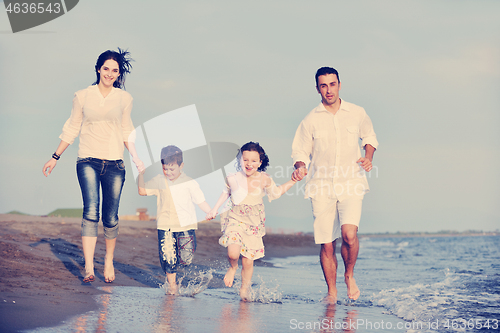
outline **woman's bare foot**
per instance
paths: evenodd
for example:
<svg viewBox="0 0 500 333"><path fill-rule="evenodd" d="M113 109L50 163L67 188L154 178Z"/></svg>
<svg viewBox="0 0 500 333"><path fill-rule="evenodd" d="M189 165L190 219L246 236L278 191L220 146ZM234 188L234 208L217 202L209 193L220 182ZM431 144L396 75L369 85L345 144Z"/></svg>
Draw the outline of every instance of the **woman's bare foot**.
<svg viewBox="0 0 500 333"><path fill-rule="evenodd" d="M227 287L232 287L234 280L234 279L238 266L234 266L236 267L230 267L227 271L224 277L224 282Z"/></svg>
<svg viewBox="0 0 500 333"><path fill-rule="evenodd" d="M86 268L85 271L85 276L83 280L84 283L88 283L96 281L95 280L95 276L93 267L89 269Z"/></svg>
<svg viewBox="0 0 500 333"><path fill-rule="evenodd" d="M115 279L114 267L112 258L110 259L105 258L104 271L105 282L108 283L110 283L114 281Z"/></svg>
<svg viewBox="0 0 500 333"><path fill-rule="evenodd" d="M83 281L85 283L94 282L95 280L94 267L91 267L87 268L86 266L85 271L85 275Z"/></svg>
<svg viewBox="0 0 500 333"><path fill-rule="evenodd" d="M347 286L347 294L349 299L356 300L358 299L360 295L360 291L353 277L345 277L345 282Z"/></svg>

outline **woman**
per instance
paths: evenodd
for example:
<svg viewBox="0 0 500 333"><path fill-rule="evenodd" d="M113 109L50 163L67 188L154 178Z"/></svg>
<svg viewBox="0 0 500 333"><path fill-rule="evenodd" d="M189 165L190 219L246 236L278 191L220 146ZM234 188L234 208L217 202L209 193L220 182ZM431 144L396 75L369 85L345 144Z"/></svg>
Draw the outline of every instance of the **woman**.
<svg viewBox="0 0 500 333"><path fill-rule="evenodd" d="M50 175L61 155L79 134L80 139L77 163L77 174L82 193L83 205L82 232L82 242L85 261L85 275L83 282L87 283L95 281L94 268L94 254L98 230L100 198L99 188L102 188L102 217L106 247L104 271L105 282L110 283L115 279L113 258L118 230L118 210L120 197L125 177L125 169L123 161L124 145L128 149L139 172L144 171L144 165L138 157L132 142L127 141L134 128L130 117L132 106L132 98L129 93L121 89L125 82L125 76L132 69L129 53L118 48L118 52L108 50L100 55L95 66L96 82L87 88L75 93L71 115L64 125L60 143L52 157L43 167L44 176Z"/></svg>

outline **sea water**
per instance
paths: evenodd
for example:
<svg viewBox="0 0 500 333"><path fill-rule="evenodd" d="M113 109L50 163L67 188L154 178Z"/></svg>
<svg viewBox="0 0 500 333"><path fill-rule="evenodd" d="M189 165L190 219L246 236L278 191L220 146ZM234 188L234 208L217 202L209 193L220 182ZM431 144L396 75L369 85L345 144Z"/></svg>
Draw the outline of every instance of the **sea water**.
<svg viewBox="0 0 500 333"><path fill-rule="evenodd" d="M352 302L346 298L342 261L339 254L338 286L339 300L336 304L326 304L322 300L326 295L326 287L317 255L270 259L271 267L255 266L251 294L251 302L241 302L238 293L240 279L238 273L233 288L206 288L213 275L224 275L223 271L208 270L191 273L180 289L180 296L168 296L162 286L155 288L125 287L103 287L104 294L95 297L100 309L74 317L57 327L35 329L30 332L265 332L494 332L500 330L500 237L494 236L472 237L361 238L359 255L354 274L362 293L358 300Z"/></svg>

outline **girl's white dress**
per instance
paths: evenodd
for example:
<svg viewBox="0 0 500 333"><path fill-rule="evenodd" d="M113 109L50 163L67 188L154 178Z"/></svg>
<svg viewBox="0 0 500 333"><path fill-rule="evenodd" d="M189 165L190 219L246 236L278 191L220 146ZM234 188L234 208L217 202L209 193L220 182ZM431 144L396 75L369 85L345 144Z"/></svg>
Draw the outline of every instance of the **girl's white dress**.
<svg viewBox="0 0 500 333"><path fill-rule="evenodd" d="M237 188L231 188L231 195L228 209L221 214L221 230L223 233L219 240L219 244L225 247L231 244L237 244L241 246L241 255L253 260L264 257L264 246L262 238L265 234L265 212L262 198L267 194L270 202L275 199L281 196L280 191L272 179L270 185L263 189L259 188L254 189L251 193L248 193L246 176L241 172L228 176L228 181L230 177L235 177L233 184L238 184Z"/></svg>

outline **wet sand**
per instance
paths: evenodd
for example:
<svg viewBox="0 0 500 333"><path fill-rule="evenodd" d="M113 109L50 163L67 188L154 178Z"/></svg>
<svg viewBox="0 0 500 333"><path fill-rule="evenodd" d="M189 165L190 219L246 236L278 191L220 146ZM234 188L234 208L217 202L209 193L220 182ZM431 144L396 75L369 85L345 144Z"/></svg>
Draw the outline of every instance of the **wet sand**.
<svg viewBox="0 0 500 333"><path fill-rule="evenodd" d="M39 327L50 327L78 314L98 308L92 296L103 293L96 287L113 286L127 286L156 288L164 282L164 275L159 265L158 257L156 221L120 221L120 232L115 252L115 281L111 284L104 283L103 270L105 249L103 235L101 227L95 254L95 264L96 282L83 284L84 263L81 245L80 226L81 218L61 218L0 214L0 252L0 332L12 332ZM196 269L205 269L212 268L222 272L227 268L226 249L217 244L221 229L218 222L199 223L197 234L197 249L192 267ZM314 244L313 237L308 235L285 235L269 234L264 237L266 256L263 260L256 261L255 265L270 265L265 262L265 258L301 255L315 255L319 253L319 247ZM223 274L214 274L214 278L210 283L209 288L223 288Z"/></svg>

